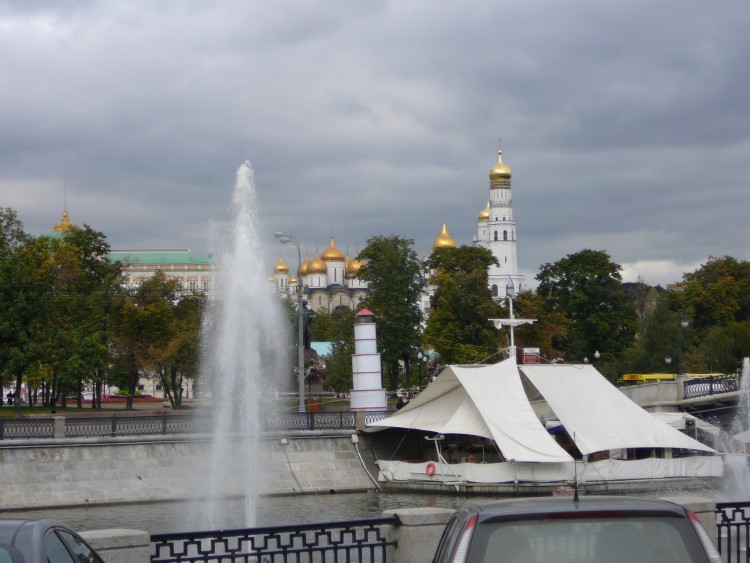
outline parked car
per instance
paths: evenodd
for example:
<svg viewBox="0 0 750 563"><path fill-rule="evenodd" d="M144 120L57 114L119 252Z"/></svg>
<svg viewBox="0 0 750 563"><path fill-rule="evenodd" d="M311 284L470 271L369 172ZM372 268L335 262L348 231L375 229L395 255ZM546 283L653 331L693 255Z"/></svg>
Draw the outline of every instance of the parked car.
<svg viewBox="0 0 750 563"><path fill-rule="evenodd" d="M102 559L81 537L58 521L49 519L33 520L9 519L0 519L0 563L103 563Z"/></svg>
<svg viewBox="0 0 750 563"><path fill-rule="evenodd" d="M709 535L693 512L672 502L637 498L583 496L576 500L572 497L542 497L523 499L511 499L484 504L472 503L457 510L447 523L432 563L496 562L615 563L625 562L694 563L721 563L721 558Z"/></svg>

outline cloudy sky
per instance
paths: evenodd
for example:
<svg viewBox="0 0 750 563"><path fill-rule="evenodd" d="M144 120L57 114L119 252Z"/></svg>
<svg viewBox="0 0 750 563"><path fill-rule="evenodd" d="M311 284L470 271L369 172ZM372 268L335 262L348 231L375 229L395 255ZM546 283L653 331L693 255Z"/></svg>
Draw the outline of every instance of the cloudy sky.
<svg viewBox="0 0 750 563"><path fill-rule="evenodd" d="M207 252L211 230L227 223L236 168L247 159L254 166L261 233L267 233L268 271L280 254L294 267L297 250L279 245L272 232L294 233L309 254L326 249L330 235L351 256L376 234L412 237L421 256L427 253L444 220L458 244L470 244L479 211L484 207L500 138L506 164L512 167L519 268L532 279L541 265L585 248L606 250L624 269L624 279L667 284L716 255L749 260L750 74L750 4L745 0L721 0L711 3L682 0L535 1L531 2L403 0L387 2L340 0L298 1L198 0L0 1L0 207L14 207L31 234L45 234L62 217L64 175L70 220L104 232L113 248L187 248Z"/></svg>

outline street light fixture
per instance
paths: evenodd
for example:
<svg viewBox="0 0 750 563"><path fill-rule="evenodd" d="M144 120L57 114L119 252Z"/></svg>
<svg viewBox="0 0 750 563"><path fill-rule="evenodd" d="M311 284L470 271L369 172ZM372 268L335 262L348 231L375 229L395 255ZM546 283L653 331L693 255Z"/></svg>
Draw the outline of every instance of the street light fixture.
<svg viewBox="0 0 750 563"><path fill-rule="evenodd" d="M304 321L303 298L303 285L301 275L301 252L299 243L296 237L279 232L275 232L274 236L283 244L293 243L298 252L298 269L297 274L298 285L297 289L298 309L298 375L299 401L298 412L306 412L305 403L305 384L304 361Z"/></svg>
<svg viewBox="0 0 750 563"><path fill-rule="evenodd" d="M689 325L689 321L686 319L680 319L680 326L678 342L679 346L678 347L678 374L683 374L683 367L682 362L684 331Z"/></svg>

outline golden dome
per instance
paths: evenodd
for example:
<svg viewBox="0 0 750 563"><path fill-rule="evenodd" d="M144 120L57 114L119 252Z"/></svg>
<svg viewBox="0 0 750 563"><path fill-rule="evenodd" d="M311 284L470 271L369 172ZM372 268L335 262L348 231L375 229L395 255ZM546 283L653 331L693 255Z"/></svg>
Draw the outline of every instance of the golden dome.
<svg viewBox="0 0 750 563"><path fill-rule="evenodd" d="M306 255L305 258L304 262L300 265L299 270L299 275L303 277L307 275L307 271L310 260L309 259L309 255Z"/></svg>
<svg viewBox="0 0 750 563"><path fill-rule="evenodd" d="M437 250L439 248L456 248L457 246L456 242L449 234L447 229L446 222L443 222L442 230L440 234L434 241L433 246L433 250Z"/></svg>
<svg viewBox="0 0 750 563"><path fill-rule="evenodd" d="M477 220L480 222L488 222L490 219L490 203L488 199L485 209L482 210L478 215Z"/></svg>
<svg viewBox="0 0 750 563"><path fill-rule="evenodd" d="M55 225L52 232L60 233L69 231L72 228L76 226L69 220L67 211L64 211L62 220Z"/></svg>
<svg viewBox="0 0 750 563"><path fill-rule="evenodd" d="M306 275L317 274L327 274L327 267L324 261L319 257L317 257L308 263L306 271Z"/></svg>
<svg viewBox="0 0 750 563"><path fill-rule="evenodd" d="M336 247L333 236L331 237L331 241L329 246L327 250L322 253L321 258L324 262L333 261L344 261L345 257L344 253Z"/></svg>
<svg viewBox="0 0 750 563"><path fill-rule="evenodd" d="M504 164L502 160L502 151L498 149L498 163L494 167L490 169L489 176L490 180L509 179L512 175L511 168Z"/></svg>
<svg viewBox="0 0 750 563"><path fill-rule="evenodd" d="M296 285L298 282L297 278L295 276L291 276L288 281L289 285Z"/></svg>
<svg viewBox="0 0 750 563"><path fill-rule="evenodd" d="M288 274L289 270L289 266L285 263L281 257L280 257L278 261L274 267L274 273L277 274Z"/></svg>
<svg viewBox="0 0 750 563"><path fill-rule="evenodd" d="M354 260L349 261L346 267L346 275L351 277L355 277L358 273L363 264L363 262L355 258Z"/></svg>

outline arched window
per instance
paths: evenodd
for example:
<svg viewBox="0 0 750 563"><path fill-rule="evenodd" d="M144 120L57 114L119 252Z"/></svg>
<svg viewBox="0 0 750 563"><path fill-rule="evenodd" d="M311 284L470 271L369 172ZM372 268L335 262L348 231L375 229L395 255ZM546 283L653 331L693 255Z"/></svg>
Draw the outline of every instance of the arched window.
<svg viewBox="0 0 750 563"><path fill-rule="evenodd" d="M507 230L505 231L503 231L503 240L507 241L508 239L508 234Z"/></svg>
<svg viewBox="0 0 750 563"><path fill-rule="evenodd" d="M494 241L497 241L498 239L498 232L496 231L494 231Z"/></svg>
<svg viewBox="0 0 750 563"><path fill-rule="evenodd" d="M493 284L491 289L492 295L493 296L497 296L498 294L498 286L495 284Z"/></svg>

